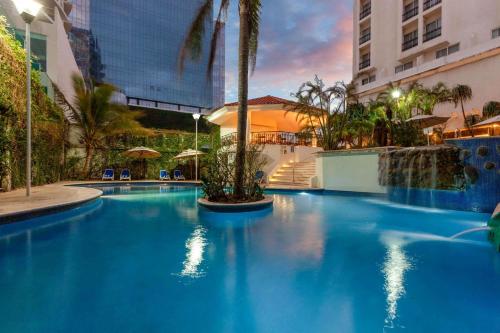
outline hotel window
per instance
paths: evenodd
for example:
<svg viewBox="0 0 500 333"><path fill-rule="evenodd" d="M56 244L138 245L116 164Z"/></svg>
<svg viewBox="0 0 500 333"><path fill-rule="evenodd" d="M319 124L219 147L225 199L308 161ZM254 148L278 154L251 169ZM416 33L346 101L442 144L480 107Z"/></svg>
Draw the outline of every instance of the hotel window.
<svg viewBox="0 0 500 333"><path fill-rule="evenodd" d="M416 30L414 31L413 31L404 35L403 39L402 50L404 51L412 48L418 45L418 31Z"/></svg>
<svg viewBox="0 0 500 333"><path fill-rule="evenodd" d="M436 52L436 59L438 59L457 52L460 50L460 44L458 43L453 45L452 45L447 48L445 48L441 49Z"/></svg>
<svg viewBox="0 0 500 333"><path fill-rule="evenodd" d="M371 29L369 28L365 28L360 34L359 45L363 44L367 42L371 39Z"/></svg>
<svg viewBox="0 0 500 333"><path fill-rule="evenodd" d="M363 54L360 59L359 69L361 70L370 66L370 53L365 53L367 54Z"/></svg>
<svg viewBox="0 0 500 333"><path fill-rule="evenodd" d="M417 15L418 15L419 8L418 5L418 0L413 0L415 1L411 2L404 6L403 13L403 22L404 22Z"/></svg>
<svg viewBox="0 0 500 333"><path fill-rule="evenodd" d="M425 25L424 40L424 42L431 40L440 36L441 36L441 18L436 19L436 20L429 23Z"/></svg>
<svg viewBox="0 0 500 333"><path fill-rule="evenodd" d="M500 27L498 28L497 28L493 30L492 31L492 39L500 37Z"/></svg>
<svg viewBox="0 0 500 333"><path fill-rule="evenodd" d="M413 68L413 61L412 61L400 65L396 67L395 68L395 72L396 74L410 69Z"/></svg>
<svg viewBox="0 0 500 333"><path fill-rule="evenodd" d="M370 75L372 76L367 77L362 80L362 85L365 85L376 81L376 76L374 75Z"/></svg>
<svg viewBox="0 0 500 333"><path fill-rule="evenodd" d="M360 7L360 20L364 19L366 17L371 14L371 1L362 1Z"/></svg>

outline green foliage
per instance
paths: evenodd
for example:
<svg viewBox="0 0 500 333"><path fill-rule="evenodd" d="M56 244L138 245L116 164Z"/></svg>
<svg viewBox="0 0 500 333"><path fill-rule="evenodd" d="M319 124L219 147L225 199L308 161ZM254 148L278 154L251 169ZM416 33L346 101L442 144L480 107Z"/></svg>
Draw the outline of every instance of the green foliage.
<svg viewBox="0 0 500 333"><path fill-rule="evenodd" d="M83 78L75 74L73 77L73 85L75 92L75 108L71 110L71 117L75 125L79 130L79 137L80 143L84 145L86 154L85 162L83 168L83 175L88 177L90 168L96 149L100 148L103 142L106 137L123 133L142 134L149 134L149 132L140 125L135 118L139 115L133 112L129 111L127 107L119 104L112 103L111 98L116 89L112 86L108 84L101 84L95 87L87 88Z"/></svg>
<svg viewBox="0 0 500 333"><path fill-rule="evenodd" d="M4 18L0 16L0 155L0 179L3 186L15 188L23 186L25 182L26 138L26 82L25 53L21 45L8 30ZM47 97L40 82L40 73L33 69L32 82L32 94L33 154L33 184L38 185L58 181L62 173L66 123L61 109Z"/></svg>
<svg viewBox="0 0 500 333"><path fill-rule="evenodd" d="M153 129L174 130L190 132L195 131L195 123L193 119L192 114L188 113L175 112L171 111L163 111L139 108L134 107L130 109L137 112L140 114L137 119L141 125L147 128ZM198 130L201 133L210 133L215 125L211 124L203 117L199 119Z"/></svg>
<svg viewBox="0 0 500 333"><path fill-rule="evenodd" d="M491 101L487 103L486 103L483 108L483 120L484 120L500 115L500 102L495 101Z"/></svg>
<svg viewBox="0 0 500 333"><path fill-rule="evenodd" d="M255 145L249 145L246 149L246 156L245 158L246 164L244 168L244 196L235 196L235 174L234 147L231 142L225 142L211 153L207 158L205 171L202 175L203 189L205 196L209 201L218 202L250 202L262 200L264 198L263 194L264 190L256 180L256 173L262 170L267 161L262 154L262 147Z"/></svg>

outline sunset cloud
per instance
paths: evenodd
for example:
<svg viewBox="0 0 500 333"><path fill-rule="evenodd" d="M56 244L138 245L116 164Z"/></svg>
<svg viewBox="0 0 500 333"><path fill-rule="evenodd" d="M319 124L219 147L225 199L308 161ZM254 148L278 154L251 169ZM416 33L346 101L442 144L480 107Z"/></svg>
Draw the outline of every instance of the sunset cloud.
<svg viewBox="0 0 500 333"><path fill-rule="evenodd" d="M297 2L289 0L263 1L263 10L257 68L250 80L250 97L256 97L269 94L287 98L304 82L313 79L316 74L325 80L327 84L331 84L339 80L350 81L352 74L352 0L313 0ZM237 70L238 20L237 13L234 7L230 14L226 34L226 101L233 101L237 99Z"/></svg>

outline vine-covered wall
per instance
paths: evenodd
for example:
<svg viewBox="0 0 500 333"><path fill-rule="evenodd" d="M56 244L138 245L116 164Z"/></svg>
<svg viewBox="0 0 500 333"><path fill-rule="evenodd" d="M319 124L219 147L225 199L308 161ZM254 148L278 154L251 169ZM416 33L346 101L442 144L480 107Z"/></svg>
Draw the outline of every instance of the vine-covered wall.
<svg viewBox="0 0 500 333"><path fill-rule="evenodd" d="M1 188L5 190L25 186L26 135L26 82L25 53L23 48L6 27L6 19L0 16L0 178ZM65 120L62 110L58 107L48 98L40 81L40 74L34 69L32 79L33 167L33 185L39 185L54 182L60 179L64 162Z"/></svg>

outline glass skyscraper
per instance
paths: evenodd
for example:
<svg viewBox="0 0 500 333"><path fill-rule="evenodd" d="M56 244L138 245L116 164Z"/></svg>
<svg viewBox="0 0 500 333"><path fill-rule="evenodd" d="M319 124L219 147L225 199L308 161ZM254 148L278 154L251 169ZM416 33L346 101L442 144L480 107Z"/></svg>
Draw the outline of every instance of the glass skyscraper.
<svg viewBox="0 0 500 333"><path fill-rule="evenodd" d="M183 73L179 74L178 65L179 51L192 21L202 2L201 0L149 0L145 1L129 0L73 0L74 7L70 17L73 24L72 35L72 44L76 59L84 76L89 79L113 84L127 96L128 104L151 108L177 111L194 112L204 111L224 104L224 34L220 39L218 54L213 72L207 76L210 38L213 28L212 22L207 22L206 35L202 57L196 61L188 59Z"/></svg>

